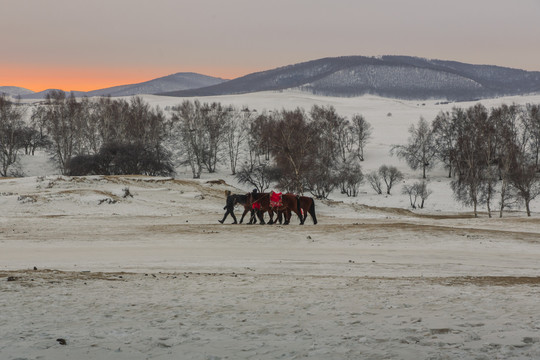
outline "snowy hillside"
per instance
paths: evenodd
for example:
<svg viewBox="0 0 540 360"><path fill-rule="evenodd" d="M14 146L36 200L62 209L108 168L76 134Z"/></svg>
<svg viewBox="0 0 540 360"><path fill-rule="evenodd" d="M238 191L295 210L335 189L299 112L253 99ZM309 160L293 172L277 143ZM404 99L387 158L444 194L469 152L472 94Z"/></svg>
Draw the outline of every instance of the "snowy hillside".
<svg viewBox="0 0 540 360"><path fill-rule="evenodd" d="M293 110L299 107L308 110L315 104L335 107L338 114L350 118L355 114L361 114L372 126L373 132L365 150L365 161L361 164L364 175L384 164L397 166L405 175L405 181L398 186L392 196L377 195L366 181L361 188L361 194L356 198L348 198L336 191L329 197L341 201L358 203L370 206L380 206L402 208L410 208L408 196L401 194L402 186L420 180L421 172L411 170L404 161L390 155L391 145L406 144L409 135L408 130L411 124L415 124L422 117L431 122L440 111L449 111L455 106L465 108L475 105L476 102L442 103L435 100L419 102L415 101L397 100L373 96L366 96L351 98L332 97L311 95L298 91L286 91L282 92L262 92L249 94L198 98L203 102L219 102L224 105L232 105L240 108L245 107L261 112L284 109ZM425 212L468 212L472 210L454 200L446 170L440 165L428 173L429 187L433 192L426 204ZM22 157L23 172L28 176L43 176L52 175L57 172L51 162L47 161L46 154L40 151L39 155ZM503 104L515 104L540 103L540 95L525 97L512 97L489 99L481 101L488 109ZM246 192L250 191L251 187L239 185L224 162L215 174L203 173L202 178L207 180L224 179L228 183ZM153 106L158 106L162 109L168 109L183 102L183 98L147 95L142 98ZM190 179L192 175L188 167L178 167L176 178ZM540 211L540 199L536 199L532 205L535 211Z"/></svg>
<svg viewBox="0 0 540 360"><path fill-rule="evenodd" d="M0 94L5 94L9 96L16 97L20 96L33 94L34 92L30 90L21 87L11 86L0 86Z"/></svg>
<svg viewBox="0 0 540 360"><path fill-rule="evenodd" d="M120 86L97 90L92 91L87 93L87 96L126 96L146 94L155 94L165 92L199 88L218 84L224 82L225 80L209 76L193 73L178 73L145 82L136 84Z"/></svg>
<svg viewBox="0 0 540 360"><path fill-rule="evenodd" d="M221 83L225 81L224 79L193 73L178 73L154 79L140 83L118 86L90 91L89 92L73 91L74 95L78 97L87 96L129 96L145 94L154 94L163 92L184 90L189 89L194 89L213 85ZM46 97L49 92L53 91L53 88L36 93L31 92L26 94L21 94L23 99L42 99ZM71 90L63 90L67 92L72 92Z"/></svg>
<svg viewBox="0 0 540 360"><path fill-rule="evenodd" d="M487 65L477 65L439 60L433 60L414 57L400 56L367 57L359 56L348 56L349 57L326 58L296 64L251 74L220 84L200 89L163 93L169 96L206 96L236 94L273 90L304 89L320 95L349 97L369 94L402 99L432 99L467 100L512 95L526 95L540 92L540 72L533 72Z"/></svg>
<svg viewBox="0 0 540 360"><path fill-rule="evenodd" d="M416 98L428 97L437 98L444 98L446 94L453 92L468 93L473 93L482 89L482 85L471 79L456 74L423 68L412 68L404 66L388 66L364 65L335 72L330 75L301 87L301 89L318 94L325 94L368 93L372 92L390 96L397 93L409 94L407 97Z"/></svg>

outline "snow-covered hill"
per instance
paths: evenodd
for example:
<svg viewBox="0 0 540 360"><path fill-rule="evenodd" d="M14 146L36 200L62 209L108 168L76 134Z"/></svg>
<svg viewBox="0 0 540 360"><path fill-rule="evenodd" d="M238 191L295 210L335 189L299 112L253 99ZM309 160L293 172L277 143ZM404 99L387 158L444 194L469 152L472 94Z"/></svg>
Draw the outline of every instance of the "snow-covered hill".
<svg viewBox="0 0 540 360"><path fill-rule="evenodd" d="M111 96L115 97L148 94L154 94L164 92L177 91L205 87L221 83L227 80L219 78L204 75L195 73L178 73L154 79L140 83L118 86L85 92L81 91L68 91L78 97L85 96ZM31 92L26 94L21 94L23 99L43 99L52 91L57 91L57 89L49 89L36 93Z"/></svg>
<svg viewBox="0 0 540 360"><path fill-rule="evenodd" d="M91 91L86 94L89 96L126 96L146 94L155 94L163 92L184 90L189 89L194 89L218 84L227 81L219 78L193 73L177 73L171 75L136 84L126 85Z"/></svg>
<svg viewBox="0 0 540 360"><path fill-rule="evenodd" d="M14 86L0 86L0 94L4 94L9 96L16 97L20 96L33 94L34 92L28 89L20 87Z"/></svg>
<svg viewBox="0 0 540 360"><path fill-rule="evenodd" d="M522 95L540 92L540 72L533 72L487 65L475 65L449 61L424 59L415 57L397 56L367 57L356 56L325 58L251 74L220 84L205 88L166 93L162 95L177 96L203 96L237 94L271 90L302 89L319 95L348 97L369 94L402 99L434 99L467 100L512 95Z"/></svg>
<svg viewBox="0 0 540 360"><path fill-rule="evenodd" d="M474 105L478 102L463 102L455 103L433 100L423 101L399 100L374 96L351 97L347 98L312 95L301 91L284 91L282 92L258 92L248 94L197 98L202 102L219 102L225 105L232 105L240 108L247 107L260 113L277 109L293 110L299 107L308 110L315 104L335 107L338 114L350 118L355 114L361 114L372 126L372 136L365 149L365 160L362 164L362 170L365 174L377 169L383 164L397 166L405 175L405 181L397 186L393 196L384 196L376 195L367 182L363 184L359 198L348 198L336 192L331 195L332 199L348 202L358 202L365 205L404 208L410 208L408 196L401 194L402 185L421 180L421 171L412 171L403 161L389 154L391 146L398 144L406 144L409 135L408 130L411 124L415 124L422 117L429 121L433 120L440 111L449 111L455 106L466 108ZM466 212L471 210L454 200L446 170L439 166L428 173L429 179L429 187L433 192L426 205L426 212ZM48 162L43 152L38 156L25 156L22 160L24 173L28 176L47 176L55 173L52 163ZM521 96L487 99L481 101L488 109L503 104L515 104L540 103L540 95L525 97ZM144 95L143 99L151 105L166 109L180 104L185 98ZM224 179L229 183L247 192L252 189L238 184L226 165L222 165L215 174L202 173L202 178L208 180L219 178ZM178 167L176 178L191 179L191 170L186 167ZM532 205L535 211L540 211L540 199L536 199Z"/></svg>

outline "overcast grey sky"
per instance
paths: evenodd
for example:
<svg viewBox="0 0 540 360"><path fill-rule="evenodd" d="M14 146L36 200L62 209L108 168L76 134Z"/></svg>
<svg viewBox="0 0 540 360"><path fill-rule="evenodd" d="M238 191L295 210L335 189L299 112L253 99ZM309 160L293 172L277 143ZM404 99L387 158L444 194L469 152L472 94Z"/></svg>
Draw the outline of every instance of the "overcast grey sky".
<svg viewBox="0 0 540 360"><path fill-rule="evenodd" d="M319 58L348 55L409 55L482 64L491 64L540 71L540 0L411 0L407 1L389 0L193 0L148 0L0 0L0 31L3 43L0 58L0 85L23 85L22 77L32 74L36 80L43 71L57 78L80 79L81 84L89 79L118 79L118 83L131 76L137 81L182 71L190 71L231 78L252 72ZM20 78L20 84L13 83Z"/></svg>

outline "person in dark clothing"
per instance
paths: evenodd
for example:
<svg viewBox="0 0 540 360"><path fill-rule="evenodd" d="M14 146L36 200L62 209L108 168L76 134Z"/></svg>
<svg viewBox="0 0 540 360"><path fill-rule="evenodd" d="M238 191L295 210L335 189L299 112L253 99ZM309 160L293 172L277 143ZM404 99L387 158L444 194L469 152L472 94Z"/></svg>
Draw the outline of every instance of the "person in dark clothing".
<svg viewBox="0 0 540 360"><path fill-rule="evenodd" d="M224 209L226 211L222 220L218 220L222 225L229 214L230 214L233 219L233 224L238 224L237 219L234 213L234 207L238 204L244 206L244 211L239 223L242 223L247 212L251 212L250 220L249 224L252 224L255 218L254 210L251 208L251 204L248 204L248 196L246 195L232 194L228 189L226 192L227 197L226 202Z"/></svg>

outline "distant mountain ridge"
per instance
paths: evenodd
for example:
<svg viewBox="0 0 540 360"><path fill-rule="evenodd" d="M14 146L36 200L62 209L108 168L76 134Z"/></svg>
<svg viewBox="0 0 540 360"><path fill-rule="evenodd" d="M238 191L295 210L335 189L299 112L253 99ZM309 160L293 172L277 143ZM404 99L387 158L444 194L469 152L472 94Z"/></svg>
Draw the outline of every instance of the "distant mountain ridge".
<svg viewBox="0 0 540 360"><path fill-rule="evenodd" d="M490 65L474 65L452 61L436 60L406 56L384 56L378 57L348 56L314 60L251 74L215 85L203 88L162 93L158 95L177 96L205 96L239 94L263 91L280 91L290 89L297 89L320 95L348 97L371 94L394 98L413 99L428 99L432 98L454 100L464 100L511 95L522 95L540 92L540 73Z"/></svg>
<svg viewBox="0 0 540 360"><path fill-rule="evenodd" d="M85 92L81 91L65 91L71 93L78 97L86 96L90 97L95 96L110 96L115 97L148 94L154 94L163 92L184 90L210 86L226 81L220 78L189 72L182 72L139 83L112 87ZM24 99L42 99L46 97L48 93L58 89L48 89L37 93L32 92L19 95Z"/></svg>
<svg viewBox="0 0 540 360"><path fill-rule="evenodd" d="M4 94L9 96L16 97L26 95L33 94L34 92L28 89L20 87L14 86L0 86L0 95Z"/></svg>
<svg viewBox="0 0 540 360"><path fill-rule="evenodd" d="M187 72L173 74L137 84L119 86L98 90L87 92L87 96L129 96L143 94L154 94L163 92L184 90L210 86L227 81L223 79L195 73ZM173 88L176 90L168 90Z"/></svg>
<svg viewBox="0 0 540 360"><path fill-rule="evenodd" d="M189 72L177 73L140 83L113 87L86 92L76 91L68 91L76 96L127 96L149 94L183 97L241 94L264 91L300 90L319 95L345 97L349 97L370 94L391 98L420 99L470 100L500 96L523 95L540 93L540 72L516 69L491 65L476 65L452 61L428 59L418 57L386 55L378 57L348 56L318 59L254 73L231 80L223 79ZM43 99L52 89L36 93L27 89L10 86L0 86L0 92L25 99Z"/></svg>

